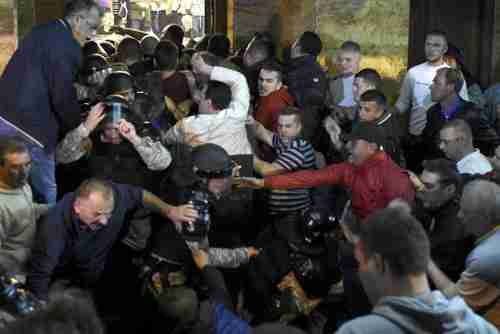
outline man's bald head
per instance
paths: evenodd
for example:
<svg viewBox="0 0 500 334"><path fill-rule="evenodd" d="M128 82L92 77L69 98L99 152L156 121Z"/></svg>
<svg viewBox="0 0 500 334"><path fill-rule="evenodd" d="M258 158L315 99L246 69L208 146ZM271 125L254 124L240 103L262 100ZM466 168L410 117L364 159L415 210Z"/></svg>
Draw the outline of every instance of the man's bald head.
<svg viewBox="0 0 500 334"><path fill-rule="evenodd" d="M500 186L492 182L483 180L477 180L469 183L465 186L461 200L460 207L460 211L459 215L465 225L467 231L470 232L477 237L480 237L487 233L500 222Z"/></svg>

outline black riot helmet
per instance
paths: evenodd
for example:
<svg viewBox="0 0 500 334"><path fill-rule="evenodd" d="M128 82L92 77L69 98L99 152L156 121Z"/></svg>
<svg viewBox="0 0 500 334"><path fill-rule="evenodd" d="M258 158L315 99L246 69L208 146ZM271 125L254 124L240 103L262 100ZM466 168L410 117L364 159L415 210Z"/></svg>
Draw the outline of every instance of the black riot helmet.
<svg viewBox="0 0 500 334"><path fill-rule="evenodd" d="M331 231L338 223L337 219L329 210L322 208L315 208L313 207L306 210L303 214L303 218L302 229L305 241L310 244L315 242L321 240L325 234Z"/></svg>
<svg viewBox="0 0 500 334"><path fill-rule="evenodd" d="M81 70L81 74L84 76L89 76L99 71L109 68L110 66L105 56L104 56L100 54L97 53L89 55L88 56L84 58Z"/></svg>
<svg viewBox="0 0 500 334"><path fill-rule="evenodd" d="M129 91L134 89L133 80L132 76L126 71L116 71L108 75L104 83L105 96L114 95L120 94L121 96L125 92Z"/></svg>
<svg viewBox="0 0 500 334"><path fill-rule="evenodd" d="M231 177L234 166L233 162L231 158L224 148L215 144L209 143L207 144L199 145L192 150L192 156L193 170L199 177L207 179L224 178Z"/></svg>

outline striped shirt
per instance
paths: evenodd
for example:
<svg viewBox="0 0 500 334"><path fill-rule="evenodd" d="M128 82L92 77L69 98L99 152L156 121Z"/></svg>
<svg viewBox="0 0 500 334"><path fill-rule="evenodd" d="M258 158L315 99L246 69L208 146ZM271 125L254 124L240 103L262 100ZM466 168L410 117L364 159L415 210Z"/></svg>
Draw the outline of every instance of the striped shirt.
<svg viewBox="0 0 500 334"><path fill-rule="evenodd" d="M305 140L300 138L293 139L288 146L284 144L278 135L274 135L272 140L273 148L278 158L272 162L278 164L289 172L314 168L315 164L314 148ZM271 214L275 214L301 210L310 206L311 201L309 189L280 190L274 189L270 191L269 200L269 207Z"/></svg>

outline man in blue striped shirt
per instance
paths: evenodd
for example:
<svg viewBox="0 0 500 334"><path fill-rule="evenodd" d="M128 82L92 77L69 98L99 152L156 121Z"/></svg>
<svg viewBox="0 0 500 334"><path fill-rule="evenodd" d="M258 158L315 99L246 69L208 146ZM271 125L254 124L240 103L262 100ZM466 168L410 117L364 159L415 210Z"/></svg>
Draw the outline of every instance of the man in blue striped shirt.
<svg viewBox="0 0 500 334"><path fill-rule="evenodd" d="M261 160L257 157L254 158L254 169L263 176L275 175L285 173L301 170L315 168L315 153L313 148L309 142L301 138L302 125L301 110L294 107L286 107L280 114L278 119L277 134L268 130L258 122L255 122L255 134L257 139L272 147L277 157L271 164ZM273 189L269 195L269 210L272 215L279 214L285 214L300 211L309 207L311 203L310 193L309 189L279 190Z"/></svg>

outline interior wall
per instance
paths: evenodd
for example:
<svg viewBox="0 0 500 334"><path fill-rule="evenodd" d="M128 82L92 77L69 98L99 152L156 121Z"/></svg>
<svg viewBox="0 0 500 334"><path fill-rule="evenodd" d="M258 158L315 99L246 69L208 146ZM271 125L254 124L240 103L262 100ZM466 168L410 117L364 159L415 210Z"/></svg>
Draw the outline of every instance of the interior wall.
<svg viewBox="0 0 500 334"><path fill-rule="evenodd" d="M332 61L337 49L344 40L352 40L361 44L363 55L362 68L372 67L378 70L385 79L385 86L384 90L391 100L395 99L399 91L399 82L406 70L408 61L408 55L410 0L261 0L234 0L235 11L233 16L235 40L237 47L256 31L270 31L278 42L281 48L289 46L303 31L310 30L318 32L324 44L324 51L320 57L320 61L328 71L334 72Z"/></svg>

